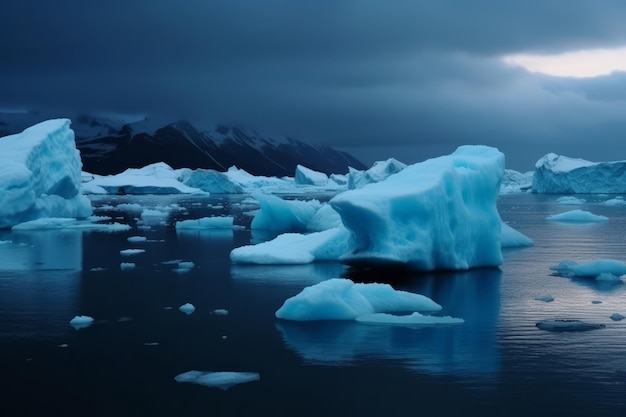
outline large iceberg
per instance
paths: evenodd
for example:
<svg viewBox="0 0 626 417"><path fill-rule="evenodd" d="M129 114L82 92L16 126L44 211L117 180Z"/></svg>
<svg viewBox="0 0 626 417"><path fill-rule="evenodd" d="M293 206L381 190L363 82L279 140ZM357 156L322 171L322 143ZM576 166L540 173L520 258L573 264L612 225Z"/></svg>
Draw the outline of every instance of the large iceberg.
<svg viewBox="0 0 626 417"><path fill-rule="evenodd" d="M403 170L407 165L393 158L390 158L384 161L375 161L372 167L365 171L361 171L350 167L348 177L348 189L354 189L361 188L368 184L382 181L390 176Z"/></svg>
<svg viewBox="0 0 626 417"><path fill-rule="evenodd" d="M81 177L81 164L80 155L75 145L74 133L70 127L70 119L55 119L40 123L25 130L21 133L0 138L0 228L7 228L19 223L45 217L62 217L85 218L92 214L91 202L80 193Z"/></svg>
<svg viewBox="0 0 626 417"><path fill-rule="evenodd" d="M500 245L501 221L496 205L504 169L504 155L495 148L484 146L462 146L450 155L431 159L412 165L380 182L339 194L330 201L331 206L340 214L343 223L351 232L351 252L340 259L348 264L377 265L394 265L420 270L448 269L453 270L497 266L502 263L502 253Z"/></svg>
<svg viewBox="0 0 626 417"><path fill-rule="evenodd" d="M533 192L542 193L626 193L626 161L604 162L596 163L581 159L562 156L553 153L549 153L537 161L533 175L532 188Z"/></svg>

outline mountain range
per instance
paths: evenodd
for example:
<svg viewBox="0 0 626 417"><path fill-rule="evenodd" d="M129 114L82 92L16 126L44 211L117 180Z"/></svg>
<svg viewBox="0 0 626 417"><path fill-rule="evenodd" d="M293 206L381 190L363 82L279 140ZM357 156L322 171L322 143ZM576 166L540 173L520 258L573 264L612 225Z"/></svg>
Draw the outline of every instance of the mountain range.
<svg viewBox="0 0 626 417"><path fill-rule="evenodd" d="M128 168L138 168L156 162L164 162L175 168L203 168L224 171L233 165L254 175L277 176L293 176L297 165L302 165L314 170L327 173L347 173L350 166L360 170L368 168L351 155L328 146L311 145L289 137L273 137L240 127L220 126L210 130L202 130L183 120L159 126L158 122L142 117L102 115L96 116L81 115L71 118L77 147L80 151L84 171L101 175L116 174ZM35 113L0 113L0 136L17 133L43 119Z"/></svg>

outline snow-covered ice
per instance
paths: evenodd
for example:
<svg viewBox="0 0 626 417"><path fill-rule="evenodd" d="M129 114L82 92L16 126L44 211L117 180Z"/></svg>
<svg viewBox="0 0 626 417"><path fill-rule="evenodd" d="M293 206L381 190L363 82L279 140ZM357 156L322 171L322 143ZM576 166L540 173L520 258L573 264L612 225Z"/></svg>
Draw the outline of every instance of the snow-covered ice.
<svg viewBox="0 0 626 417"><path fill-rule="evenodd" d="M533 192L542 193L556 193L560 194L575 193L626 193L626 161L604 162L597 163L577 158L571 158L555 154L550 152L536 162L532 186Z"/></svg>
<svg viewBox="0 0 626 417"><path fill-rule="evenodd" d="M260 376L259 373L253 372L206 372L194 370L191 370L175 376L175 380L180 383L192 383L226 390L231 387L238 384L260 380Z"/></svg>
<svg viewBox="0 0 626 417"><path fill-rule="evenodd" d="M26 129L21 133L0 138L0 228L8 228L17 224L43 217L61 217L86 218L92 214L91 202L80 192L81 178L81 165L80 155L75 145L74 133L70 127L70 119L56 119L43 122Z"/></svg>
<svg viewBox="0 0 626 417"><path fill-rule="evenodd" d="M182 305L179 308L180 311L188 315L192 314L195 310L196 309L194 305L190 303L186 303Z"/></svg>
<svg viewBox="0 0 626 417"><path fill-rule="evenodd" d="M501 221L496 205L504 168L504 155L495 148L483 146L461 146L451 155L430 159L424 162L412 165L380 182L338 194L329 203L339 213L344 224L351 232L351 252L341 258L348 264L382 265L397 265L419 270L451 269L455 270L472 268L497 266L502 263L502 254L500 245Z"/></svg>
<svg viewBox="0 0 626 417"><path fill-rule="evenodd" d="M554 266L549 267L559 275L569 277L587 277L594 278L599 276L602 274L611 274L617 277L619 277L626 274L626 263L613 259L598 259L581 263L570 260L565 260Z"/></svg>
<svg viewBox="0 0 626 417"><path fill-rule="evenodd" d="M177 229L232 229L234 220L232 216L218 216L214 217L207 217L196 219L190 219L176 222L175 227Z"/></svg>
<svg viewBox="0 0 626 417"><path fill-rule="evenodd" d="M286 300L275 314L277 318L298 321L327 320L353 320L360 316L376 313L409 312L431 312L440 310L441 306L429 298L422 295L393 289L390 285L378 283L356 283L347 279L333 278L305 288L298 294Z"/></svg>
<svg viewBox="0 0 626 417"><path fill-rule="evenodd" d="M551 221L570 222L599 222L608 221L608 217L594 214L588 211L582 210L573 210L561 213L547 216L546 219Z"/></svg>
<svg viewBox="0 0 626 417"><path fill-rule="evenodd" d="M322 186L327 184L329 180L328 176L324 173L312 170L299 164L296 167L294 179L296 184L305 185L311 185Z"/></svg>

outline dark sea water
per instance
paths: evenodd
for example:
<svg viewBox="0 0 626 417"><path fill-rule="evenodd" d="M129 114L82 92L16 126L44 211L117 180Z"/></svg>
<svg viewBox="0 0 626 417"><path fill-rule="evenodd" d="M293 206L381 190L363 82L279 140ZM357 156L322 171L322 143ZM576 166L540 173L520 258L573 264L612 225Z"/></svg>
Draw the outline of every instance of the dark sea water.
<svg viewBox="0 0 626 417"><path fill-rule="evenodd" d="M0 255L0 416L402 416L406 415L555 416L626 416L626 365L626 321L611 321L612 313L626 314L626 285L552 276L549 267L567 259L586 261L601 257L626 260L626 208L599 205L607 196L583 196L590 201L582 206L557 205L555 196L524 194L500 196L499 207L503 220L535 240L535 247L505 251L501 268L452 273L409 274L391 271L356 272L336 262L296 266L232 266L228 255L232 248L272 237L244 230L177 233L172 224L176 220L228 213L235 216L235 224L250 225L249 206L239 204L244 197L97 197L93 201L99 215L110 215L134 227L130 232L82 232L78 231L0 232ZM328 321L305 323L279 321L273 316L284 300L312 284L334 277L391 283L395 288L425 294L444 306L443 314L466 319L462 326L406 327ZM233 386L227 390L176 382L173 377L189 370L259 372L260 380ZM589 332L557 333L539 330L534 324L543 319L579 319L607 326ZM609 222L579 225L545 221L547 215L578 208L609 216ZM131 202L169 210L169 215L142 220L132 207L122 211L105 207ZM77 314L95 317L93 325L76 331L68 322ZM195 268L183 273L162 262L176 259L194 262ZM120 249L145 248L144 254L121 256ZM177 309L189 301L197 310L188 316ZM147 243L129 243L127 236L147 236ZM136 270L120 270L120 262L136 262ZM228 309L228 316L213 314L214 309ZM553 302L536 301L536 297L553 296Z"/></svg>

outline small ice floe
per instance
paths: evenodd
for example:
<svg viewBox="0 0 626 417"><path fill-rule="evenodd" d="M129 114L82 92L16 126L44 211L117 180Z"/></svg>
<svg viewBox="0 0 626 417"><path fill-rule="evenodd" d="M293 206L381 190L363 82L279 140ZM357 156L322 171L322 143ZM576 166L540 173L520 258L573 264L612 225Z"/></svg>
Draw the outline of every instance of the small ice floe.
<svg viewBox="0 0 626 417"><path fill-rule="evenodd" d="M120 265L120 269L123 270L131 270L136 268L136 264L131 262L122 262Z"/></svg>
<svg viewBox="0 0 626 417"><path fill-rule="evenodd" d="M211 312L211 313L216 315L225 316L229 314L229 311L226 309L216 309Z"/></svg>
<svg viewBox="0 0 626 417"><path fill-rule="evenodd" d="M140 254L146 252L144 249L126 249L120 251L120 254L124 256L130 256Z"/></svg>
<svg viewBox="0 0 626 417"><path fill-rule="evenodd" d="M63 343L56 346L59 348L65 348L69 347L69 344L65 343Z"/></svg>
<svg viewBox="0 0 626 417"><path fill-rule="evenodd" d="M621 206L626 205L626 200L622 199L624 198L620 196L613 198L605 201L601 203L601 204L609 206Z"/></svg>
<svg viewBox="0 0 626 417"><path fill-rule="evenodd" d="M557 199L557 203L563 205L580 205L586 202L586 200L584 199L572 196L562 196Z"/></svg>
<svg viewBox="0 0 626 417"><path fill-rule="evenodd" d="M166 310L172 310L172 307L171 306L167 306L162 309Z"/></svg>
<svg viewBox="0 0 626 417"><path fill-rule="evenodd" d="M188 315L192 314L195 310L195 306L194 305L190 303L188 303L181 305L179 308L180 311Z"/></svg>
<svg viewBox="0 0 626 417"><path fill-rule="evenodd" d="M133 243L137 243L146 242L147 240L148 239L144 236L131 236L127 238L127 241Z"/></svg>
<svg viewBox="0 0 626 417"><path fill-rule="evenodd" d="M86 218L90 221L96 223L94 222L99 222L112 221L113 219L112 217L108 216L103 216L93 215Z"/></svg>
<svg viewBox="0 0 626 417"><path fill-rule="evenodd" d="M423 315L417 312L414 312L409 315L397 315L385 313L376 313L363 315L356 318L357 322L369 324L378 324L401 325L409 326L416 325L430 325L453 324L460 324L464 323L464 319L447 316L439 316Z"/></svg>
<svg viewBox="0 0 626 417"><path fill-rule="evenodd" d="M94 320L92 317L88 316L84 316L80 315L81 316L76 316L72 319L71 319L69 323L73 328L77 330L80 329L87 327L93 324Z"/></svg>
<svg viewBox="0 0 626 417"><path fill-rule="evenodd" d="M259 373L253 372L204 372L195 370L191 370L175 376L175 380L180 383L184 382L197 384L226 390L232 386L243 383L261 380Z"/></svg>
<svg viewBox="0 0 626 417"><path fill-rule="evenodd" d="M610 316L610 318L611 320L616 321L620 321L626 318L626 316L623 315L619 313L615 313Z"/></svg>
<svg viewBox="0 0 626 417"><path fill-rule="evenodd" d="M603 275L604 279L609 276L604 274L611 274L617 277L626 274L626 263L618 260L610 259L598 259L588 262L580 263L570 260L565 260L554 266L549 267L559 275L569 277L591 277L595 278Z"/></svg>
<svg viewBox="0 0 626 417"><path fill-rule="evenodd" d="M545 296L540 296L535 298L535 300L542 301L548 303L554 301L554 298L550 295L543 295Z"/></svg>
<svg viewBox="0 0 626 417"><path fill-rule="evenodd" d="M207 217L196 219L185 220L176 222L175 227L177 230L182 229L233 229L233 216L221 216L219 217Z"/></svg>
<svg viewBox="0 0 626 417"><path fill-rule="evenodd" d="M158 346L159 344L159 342L146 342L142 345L147 346Z"/></svg>
<svg viewBox="0 0 626 417"><path fill-rule="evenodd" d="M608 217L594 214L590 212L582 210L574 210L548 216L547 215L546 219L551 221L570 222L575 222L579 223L588 222L598 222L609 221Z"/></svg>
<svg viewBox="0 0 626 417"><path fill-rule="evenodd" d="M107 268L99 267L94 267L88 270L91 272L99 272L107 270Z"/></svg>
<svg viewBox="0 0 626 417"><path fill-rule="evenodd" d="M183 273L191 271L195 266L194 262L188 261L179 261L176 268L172 269L172 271L180 273Z"/></svg>
<svg viewBox="0 0 626 417"><path fill-rule="evenodd" d="M578 320L555 319L553 320L544 320L536 323L536 327L542 330L550 331L555 332L578 332L598 329L606 327L602 324L590 323Z"/></svg>

